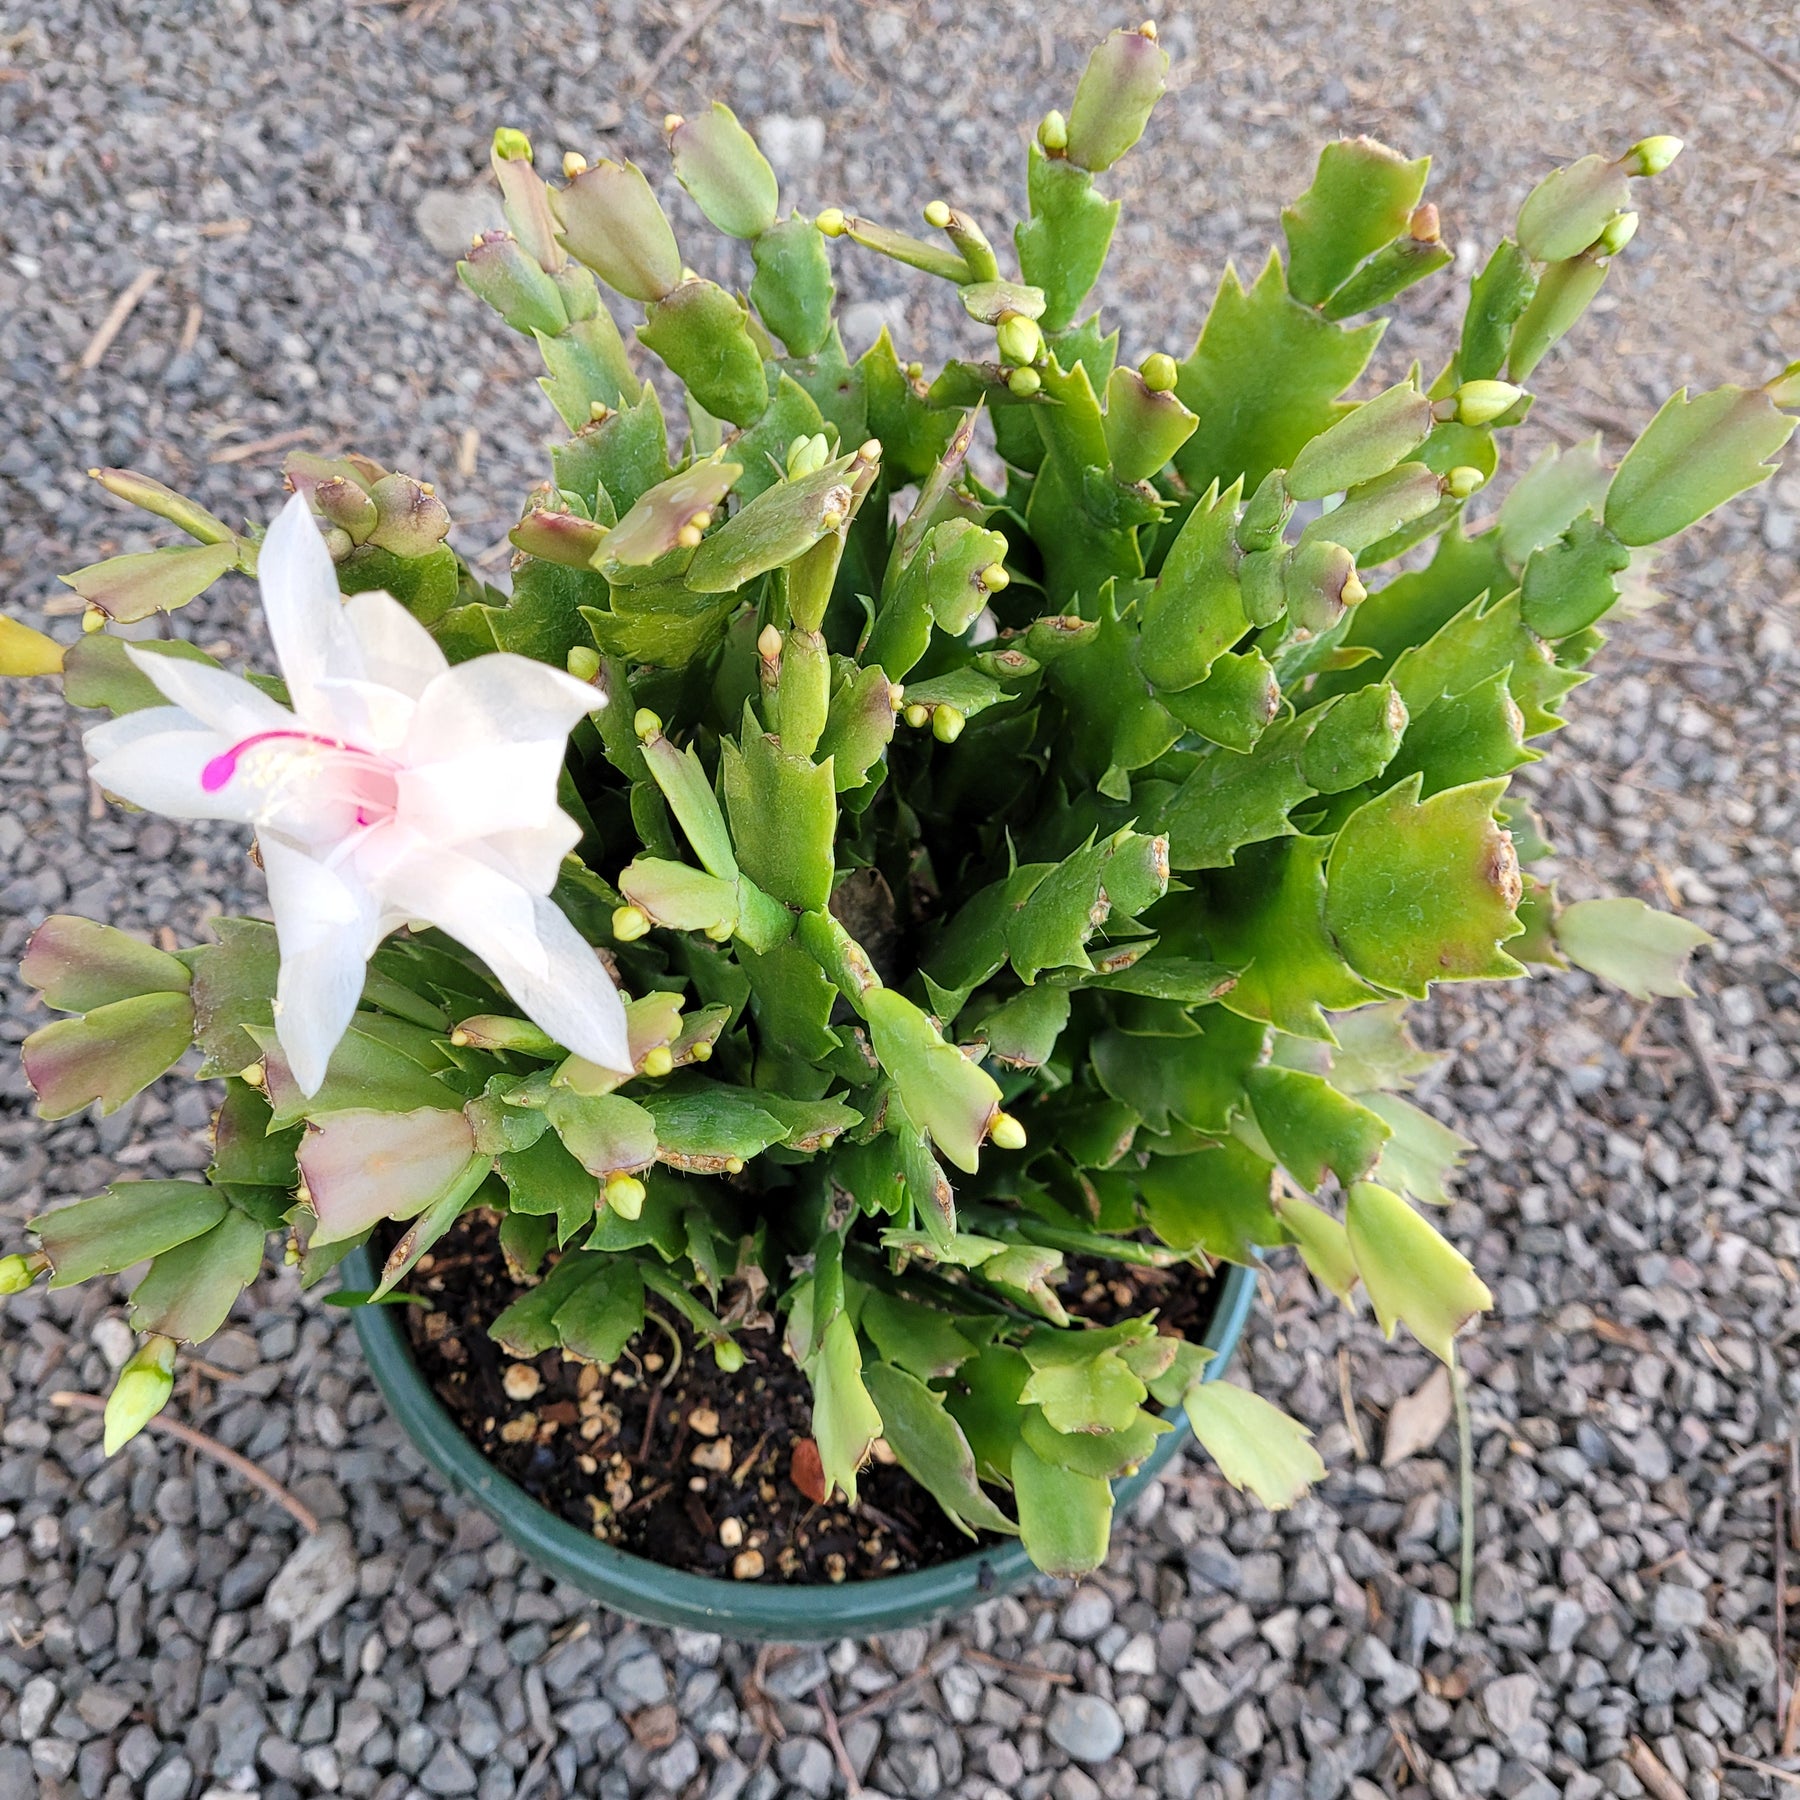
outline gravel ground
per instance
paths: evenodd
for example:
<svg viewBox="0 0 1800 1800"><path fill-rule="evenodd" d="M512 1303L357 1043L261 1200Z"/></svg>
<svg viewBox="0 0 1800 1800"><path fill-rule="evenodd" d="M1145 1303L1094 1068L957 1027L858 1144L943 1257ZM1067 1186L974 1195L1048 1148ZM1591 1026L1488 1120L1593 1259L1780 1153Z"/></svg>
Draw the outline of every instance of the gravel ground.
<svg viewBox="0 0 1800 1800"><path fill-rule="evenodd" d="M856 1780L888 1795L1143 1800L1767 1795L1783 1790L1743 1759L1781 1764L1772 1519L1794 1439L1799 1123L1800 461L1669 559L1662 608L1622 625L1546 761L1526 773L1559 844L1566 895L1611 889L1678 901L1719 936L1695 1005L1639 1011L1572 974L1501 994L1445 993L1427 1027L1450 1053L1430 1093L1480 1144L1450 1224L1494 1282L1500 1307L1470 1345L1478 1511L1477 1624L1454 1625L1455 1447L1427 1360L1324 1305L1295 1269L1271 1273L1246 1372L1316 1425L1332 1476L1313 1499L1272 1519L1190 1460L1123 1523L1101 1576L992 1604L955 1627L763 1658L713 1638L636 1630L539 1578L416 1465L361 1370L346 1321L271 1275L187 1379L173 1410L258 1461L327 1521L297 1570L293 1521L210 1462L152 1435L103 1464L94 1421L49 1406L56 1388L104 1389L129 1340L104 1287L11 1302L0 1328L0 1796L377 1795L825 1796ZM718 93L759 129L800 205L840 201L899 222L935 191L996 219L1016 200L1020 120L1067 96L1092 16L1075 4L739 5L663 56L685 12L635 0L608 5L14 0L0 21L1 572L10 607L31 619L59 594L55 571L154 539L84 480L91 462L143 466L222 509L265 513L278 490L279 433L362 450L440 481L471 552L491 552L545 430L521 352L455 284L446 257L493 209L478 179L494 122L523 124L547 148L617 146L660 167L655 120ZM1438 6L1261 0L1164 18L1182 90L1114 185L1134 206L1111 275L1127 353L1185 348L1226 257L1255 262L1322 135L1360 129L1440 154L1433 193L1472 257L1551 160L1673 129L1693 145L1646 205L1646 228L1578 342L1540 378L1550 436L1617 430L1681 380L1761 379L1795 352L1800 38L1788 0ZM233 832L111 813L93 803L61 699L18 686L0 696L0 1037L14 1043L37 1022L9 970L31 921L62 908L183 939L260 898ZM36 1123L11 1058L0 1069L0 1225L129 1170L176 1173L204 1165L205 1097L169 1085L108 1122ZM845 256L850 336L944 342L915 285ZM176 627L227 656L259 653L240 584L190 607ZM1382 351L1389 378L1448 325L1416 291ZM144 269L160 274L96 368L78 362L113 299Z"/></svg>

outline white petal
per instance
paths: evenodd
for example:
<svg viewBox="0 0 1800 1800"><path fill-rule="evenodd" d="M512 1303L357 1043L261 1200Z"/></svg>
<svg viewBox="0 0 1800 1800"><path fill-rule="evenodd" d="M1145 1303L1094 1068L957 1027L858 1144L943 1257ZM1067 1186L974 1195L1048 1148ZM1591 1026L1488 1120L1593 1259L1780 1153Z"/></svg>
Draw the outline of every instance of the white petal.
<svg viewBox="0 0 1800 1800"><path fill-rule="evenodd" d="M258 570L263 606L273 644L297 712L311 719L318 682L326 678L355 679L363 674L361 651L346 616L330 554L303 495L296 493L269 526L258 556Z"/></svg>
<svg viewBox="0 0 1800 1800"><path fill-rule="evenodd" d="M413 699L398 689L374 680L324 678L312 687L310 726L324 734L367 751L392 752L407 736L417 707Z"/></svg>
<svg viewBox="0 0 1800 1800"><path fill-rule="evenodd" d="M548 965L538 941L532 896L519 883L481 861L457 851L423 847L392 866L381 881L382 905L439 927L499 970L496 955L513 967L528 968L542 976Z"/></svg>
<svg viewBox="0 0 1800 1800"><path fill-rule="evenodd" d="M112 718L88 728L83 734L83 742L89 756L96 759L110 755L148 737L176 731L204 732L209 729L183 709L175 706L144 707Z"/></svg>
<svg viewBox="0 0 1800 1800"><path fill-rule="evenodd" d="M506 873L536 895L548 895L556 882L564 859L581 840L581 826L559 809L549 823L534 829L494 833L464 848L465 854L473 855Z"/></svg>
<svg viewBox="0 0 1800 1800"><path fill-rule="evenodd" d="M627 1074L633 1069L623 1002L593 948L584 941L558 907L544 897L533 898L539 939L550 965L544 978L494 965L497 977L530 1019L576 1055L618 1073ZM470 945L484 955L482 944Z"/></svg>
<svg viewBox="0 0 1800 1800"><path fill-rule="evenodd" d="M204 663L141 650L128 643L125 647L130 662L152 681L167 700L234 742L264 731L294 729L298 723L293 714L240 677Z"/></svg>
<svg viewBox="0 0 1800 1800"><path fill-rule="evenodd" d="M632 1069L623 1004L600 959L553 903L464 854L425 853L404 864L404 880L390 884L385 898L446 931L482 959L525 1015L575 1055L617 1072L629 1073Z"/></svg>
<svg viewBox="0 0 1800 1800"><path fill-rule="evenodd" d="M377 912L373 897L302 851L265 832L259 841L280 950L275 1016L276 1033L298 1086L308 1096L318 1092L331 1056L354 1014L363 986Z"/></svg>
<svg viewBox="0 0 1800 1800"><path fill-rule="evenodd" d="M557 781L563 763L565 739L540 738L534 741L480 743L459 755L403 768L397 777L400 813L405 823L429 842L448 845L515 829L532 830L551 823L558 816Z"/></svg>
<svg viewBox="0 0 1800 1800"><path fill-rule="evenodd" d="M369 591L349 597L344 603L345 614L361 648L367 677L418 700L432 680L446 672L450 666L442 649L428 631L403 605L383 591Z"/></svg>
<svg viewBox="0 0 1800 1800"><path fill-rule="evenodd" d="M180 819L213 819L249 823L260 797L229 784L210 794L201 783L206 766L230 747L232 741L209 729L175 729L126 737L92 764L88 774L101 789L145 810ZM151 709L157 715L188 718L174 709Z"/></svg>
<svg viewBox="0 0 1800 1800"><path fill-rule="evenodd" d="M510 653L494 653L463 662L434 679L420 696L419 709L403 750L403 759L414 766L459 756L482 742L515 743L540 739L561 743L578 720L594 708L598 696L593 688L544 663Z"/></svg>

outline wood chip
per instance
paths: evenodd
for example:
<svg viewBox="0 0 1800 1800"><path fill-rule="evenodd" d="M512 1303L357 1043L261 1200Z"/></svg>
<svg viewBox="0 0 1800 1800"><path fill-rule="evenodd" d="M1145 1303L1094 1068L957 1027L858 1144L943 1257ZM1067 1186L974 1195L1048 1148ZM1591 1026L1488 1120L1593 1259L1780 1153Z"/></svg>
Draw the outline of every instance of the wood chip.
<svg viewBox="0 0 1800 1800"><path fill-rule="evenodd" d="M1634 1737L1630 1742L1624 1759L1653 1800L1687 1800L1686 1789L1643 1740Z"/></svg>
<svg viewBox="0 0 1800 1800"><path fill-rule="evenodd" d="M1414 1393L1395 1402L1389 1413L1383 1440L1382 1467L1388 1469L1413 1456L1430 1450L1452 1420L1453 1400L1449 1370L1439 1365Z"/></svg>
<svg viewBox="0 0 1800 1800"><path fill-rule="evenodd" d="M98 365L139 303L160 278L161 271L152 267L140 271L116 299L81 355L78 366L83 371L90 371Z"/></svg>

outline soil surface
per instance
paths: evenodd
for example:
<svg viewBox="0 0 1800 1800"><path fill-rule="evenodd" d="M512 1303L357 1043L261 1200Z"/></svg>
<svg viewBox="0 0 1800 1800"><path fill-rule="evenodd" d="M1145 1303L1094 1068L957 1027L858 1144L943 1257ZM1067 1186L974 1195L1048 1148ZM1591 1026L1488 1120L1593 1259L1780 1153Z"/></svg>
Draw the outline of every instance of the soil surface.
<svg viewBox="0 0 1800 1800"><path fill-rule="evenodd" d="M542 1505L606 1543L670 1567L711 1576L782 1583L833 1584L927 1568L1005 1539L985 1531L972 1540L953 1527L930 1494L893 1461L883 1442L859 1477L857 1505L815 1498L823 1484L812 1439L810 1388L772 1329L738 1331L745 1367L725 1375L679 1320L663 1334L647 1325L612 1367L584 1363L553 1349L530 1361L515 1360L488 1333L493 1321L524 1291L504 1266L494 1215L478 1211L465 1216L420 1263L410 1285L432 1308L406 1308L405 1326L419 1366L469 1442ZM1214 1282L1175 1271L1074 1267L1063 1291L1065 1306L1102 1322L1157 1306L1160 1321L1197 1337L1211 1319Z"/></svg>

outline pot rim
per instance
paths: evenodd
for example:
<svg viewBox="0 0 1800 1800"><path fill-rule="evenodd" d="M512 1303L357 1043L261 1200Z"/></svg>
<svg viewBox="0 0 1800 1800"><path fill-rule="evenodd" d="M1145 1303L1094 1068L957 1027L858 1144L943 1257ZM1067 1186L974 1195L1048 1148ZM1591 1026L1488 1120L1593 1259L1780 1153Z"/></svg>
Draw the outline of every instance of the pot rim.
<svg viewBox="0 0 1800 1800"><path fill-rule="evenodd" d="M1017 1541L980 1549L929 1568L834 1585L745 1583L674 1569L595 1539L535 1500L468 1441L417 1365L394 1307L364 1304L352 1310L352 1321L371 1374L406 1437L444 1481L488 1512L515 1546L539 1567L619 1612L646 1623L791 1643L867 1636L959 1611L1017 1589L1039 1574ZM1214 1352L1201 1379L1214 1381L1227 1369L1255 1295L1255 1270L1223 1263L1216 1269L1222 1292L1201 1343ZM1173 1425L1135 1474L1114 1483L1115 1514L1129 1507L1190 1435L1184 1415L1175 1408ZM367 1290L377 1281L367 1248L359 1246L341 1264L346 1288Z"/></svg>

